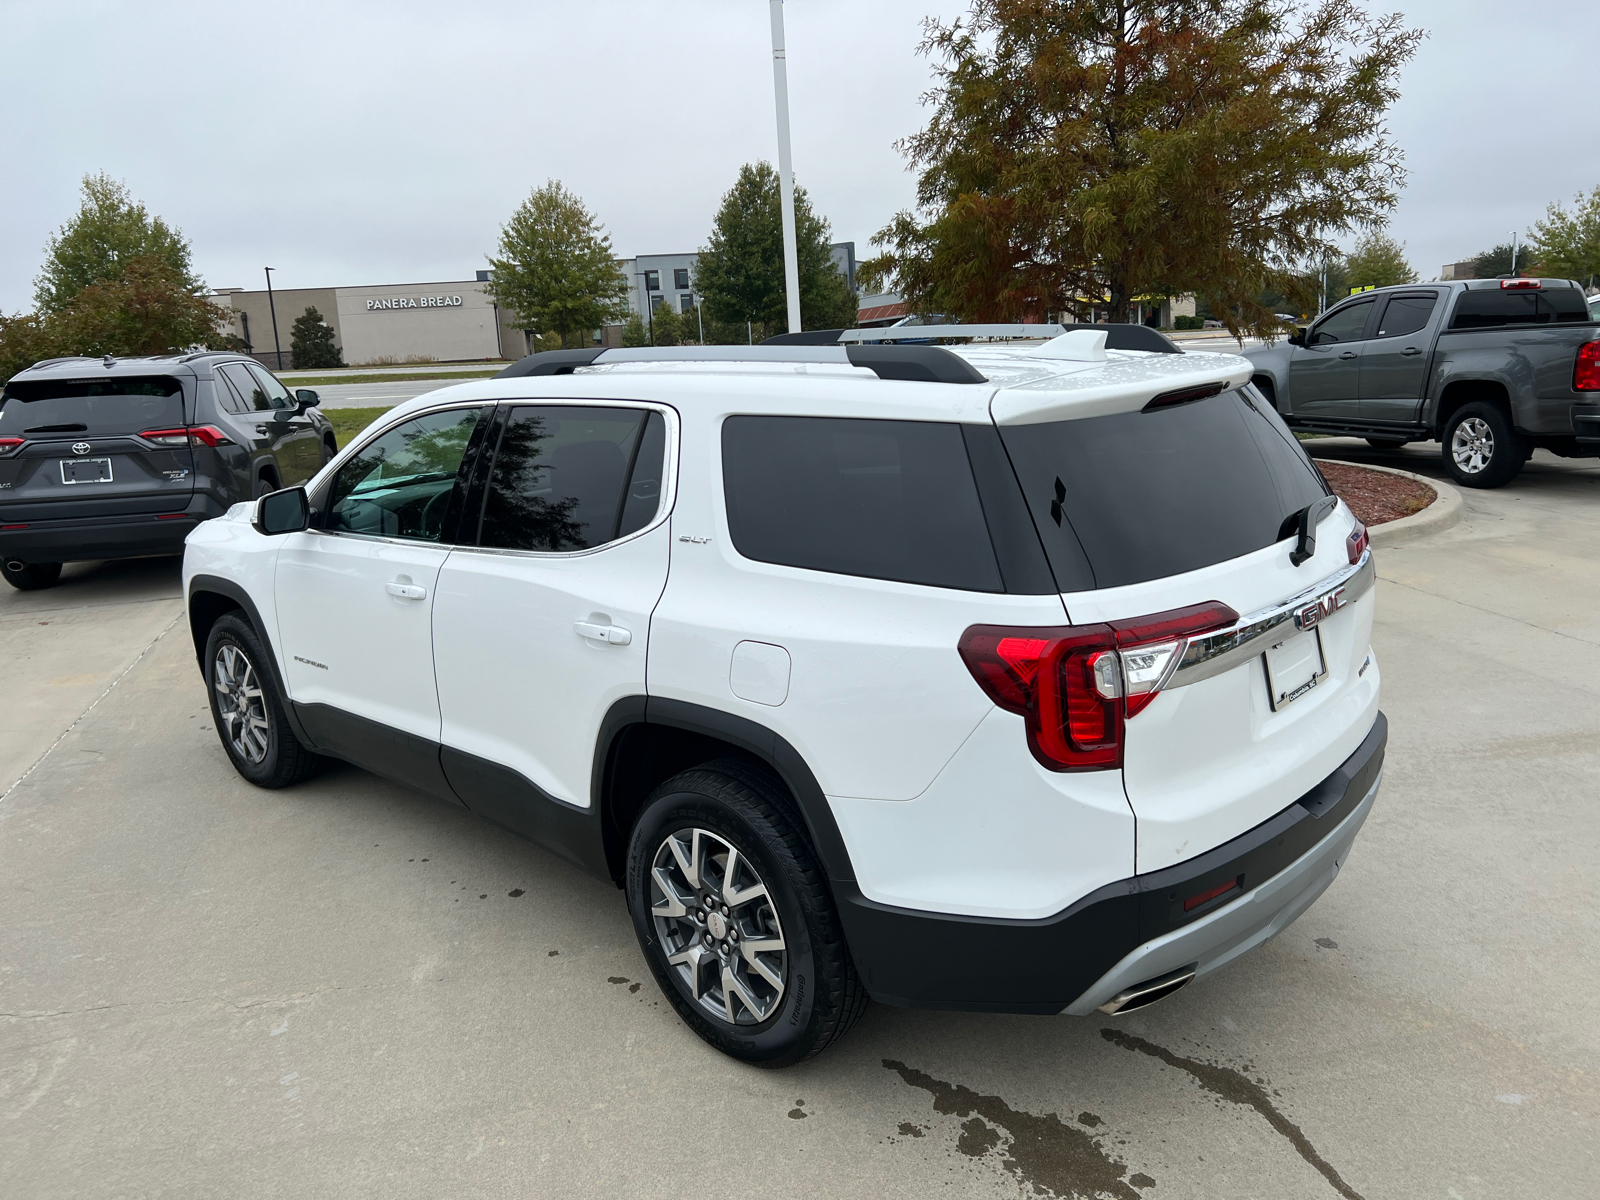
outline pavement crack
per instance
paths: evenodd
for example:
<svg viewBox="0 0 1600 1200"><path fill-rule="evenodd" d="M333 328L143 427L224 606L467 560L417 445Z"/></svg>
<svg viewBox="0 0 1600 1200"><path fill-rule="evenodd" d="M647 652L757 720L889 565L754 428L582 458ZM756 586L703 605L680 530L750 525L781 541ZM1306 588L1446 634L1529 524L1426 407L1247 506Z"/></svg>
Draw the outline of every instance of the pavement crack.
<svg viewBox="0 0 1600 1200"><path fill-rule="evenodd" d="M1230 1102L1255 1109L1273 1128L1290 1142L1303 1159L1318 1171L1347 1200L1363 1200L1359 1193L1343 1180L1335 1168L1319 1155L1303 1132L1272 1104L1265 1088L1234 1069L1185 1057L1134 1035L1110 1028L1102 1028L1101 1033L1104 1039L1123 1048L1146 1054L1189 1074L1206 1090Z"/></svg>

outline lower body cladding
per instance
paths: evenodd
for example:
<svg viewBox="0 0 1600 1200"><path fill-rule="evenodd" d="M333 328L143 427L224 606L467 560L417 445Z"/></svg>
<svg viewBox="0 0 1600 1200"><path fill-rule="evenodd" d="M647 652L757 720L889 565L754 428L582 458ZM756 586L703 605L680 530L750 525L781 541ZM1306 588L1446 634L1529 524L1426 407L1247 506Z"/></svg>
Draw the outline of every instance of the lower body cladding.
<svg viewBox="0 0 1600 1200"><path fill-rule="evenodd" d="M1177 990L1193 978L1225 965L1290 925L1333 882L1377 796L1387 738L1387 721L1381 713L1359 748L1337 769L1297 801L1247 833L1181 864L1100 887L1059 914L1037 920L1009 920L941 914L894 907L866 899L852 883L834 882L851 951L871 995L879 1001L908 1007L1041 1014L1128 1011Z"/></svg>
<svg viewBox="0 0 1600 1200"><path fill-rule="evenodd" d="M221 515L227 506L209 496L197 492L187 499L183 508L173 511L27 521L9 519L0 510L0 561L26 563L66 562L183 554L186 535L200 522Z"/></svg>

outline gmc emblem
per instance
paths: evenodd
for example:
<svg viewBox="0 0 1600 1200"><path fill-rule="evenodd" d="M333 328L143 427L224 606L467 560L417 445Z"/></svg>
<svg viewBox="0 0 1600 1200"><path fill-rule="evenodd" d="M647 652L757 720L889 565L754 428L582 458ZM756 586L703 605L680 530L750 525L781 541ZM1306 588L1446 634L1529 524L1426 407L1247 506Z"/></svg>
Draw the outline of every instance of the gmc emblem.
<svg viewBox="0 0 1600 1200"><path fill-rule="evenodd" d="M1323 597L1296 610L1294 614L1295 625L1302 630L1310 630L1347 604L1344 598L1345 588L1341 586Z"/></svg>

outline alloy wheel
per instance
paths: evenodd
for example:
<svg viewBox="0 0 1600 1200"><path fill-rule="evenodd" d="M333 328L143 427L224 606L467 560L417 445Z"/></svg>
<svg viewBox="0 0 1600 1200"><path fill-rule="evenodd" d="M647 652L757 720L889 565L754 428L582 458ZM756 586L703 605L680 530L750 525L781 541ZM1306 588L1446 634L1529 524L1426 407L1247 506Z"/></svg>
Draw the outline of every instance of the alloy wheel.
<svg viewBox="0 0 1600 1200"><path fill-rule="evenodd" d="M1474 416L1460 422L1453 433L1451 443L1451 454L1456 465L1464 474L1478 474L1488 467L1494 454L1495 442L1493 430L1482 418Z"/></svg>
<svg viewBox="0 0 1600 1200"><path fill-rule="evenodd" d="M786 987L787 949L778 915L767 888L751 862L722 836L702 828L684 828L666 835L652 859L650 892L652 923L668 963L695 1001L707 1014L734 1025L758 1025L779 1011Z"/></svg>
<svg viewBox="0 0 1600 1200"><path fill-rule="evenodd" d="M214 684L217 700L217 710L225 726L224 733L228 741L238 755L254 765L262 762L267 755L270 724L261 687L250 659L240 647L231 643L225 643L218 648L214 663Z"/></svg>

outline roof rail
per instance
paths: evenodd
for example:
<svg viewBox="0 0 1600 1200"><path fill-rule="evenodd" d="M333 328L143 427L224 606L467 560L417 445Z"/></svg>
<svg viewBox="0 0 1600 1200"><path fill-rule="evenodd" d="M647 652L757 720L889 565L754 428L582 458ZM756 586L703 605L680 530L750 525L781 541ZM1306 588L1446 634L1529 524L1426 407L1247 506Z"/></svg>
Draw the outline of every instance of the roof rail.
<svg viewBox="0 0 1600 1200"><path fill-rule="evenodd" d="M945 338L958 337L1024 339L1030 338L1049 339L1066 332L1066 327L1052 323L973 324L950 323L923 325L902 324L886 327L844 329L837 339L842 343L894 340L910 338Z"/></svg>
<svg viewBox="0 0 1600 1200"><path fill-rule="evenodd" d="M880 379L964 384L988 382L974 366L943 348L926 345L871 346L768 344L753 346L644 347L547 351L530 355L498 373L494 378L512 378L573 373L577 368L615 363L639 362L811 363L861 367L873 371Z"/></svg>
<svg viewBox="0 0 1600 1200"><path fill-rule="evenodd" d="M1157 353L1184 353L1181 349L1158 330L1144 325L1070 323L961 324L957 323L918 325L901 323L892 326L858 329L820 330L778 335L765 340L764 345L823 345L880 342L919 342L934 339L964 338L1050 339L1069 332L1088 330L1103 332L1107 335L1106 348L1110 350L1137 351Z"/></svg>

